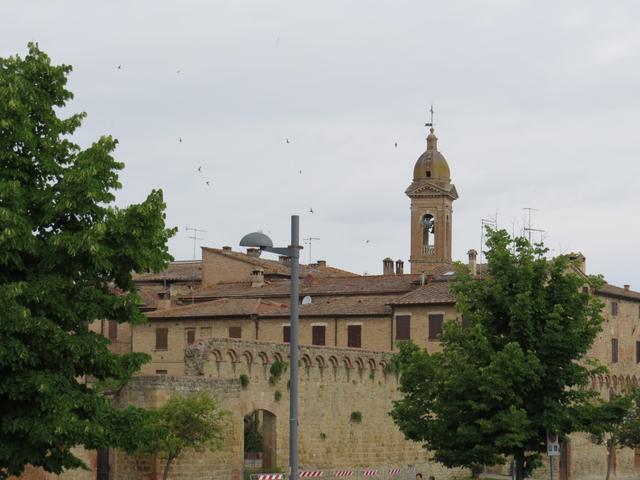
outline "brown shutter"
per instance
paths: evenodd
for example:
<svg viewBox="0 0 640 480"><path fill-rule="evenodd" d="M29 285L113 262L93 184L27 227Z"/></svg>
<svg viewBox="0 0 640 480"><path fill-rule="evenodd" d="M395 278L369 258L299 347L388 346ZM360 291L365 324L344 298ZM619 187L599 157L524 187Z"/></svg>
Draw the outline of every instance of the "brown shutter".
<svg viewBox="0 0 640 480"><path fill-rule="evenodd" d="M109 320L108 329L108 338L111 340L116 340L117 338L118 325L117 321L113 320Z"/></svg>
<svg viewBox="0 0 640 480"><path fill-rule="evenodd" d="M156 333L155 350L167 350L168 346L168 328L156 328L155 333Z"/></svg>
<svg viewBox="0 0 640 480"><path fill-rule="evenodd" d="M195 328L190 328L186 330L186 339L187 345L191 345L196 342L195 341L196 337L196 333Z"/></svg>
<svg viewBox="0 0 640 480"><path fill-rule="evenodd" d="M359 325L348 325L348 347L357 348L361 348L361 333L362 327Z"/></svg>
<svg viewBox="0 0 640 480"><path fill-rule="evenodd" d="M283 326L283 343L290 343L290 326Z"/></svg>
<svg viewBox="0 0 640 480"><path fill-rule="evenodd" d="M616 338L612 338L611 341L611 351L612 349L611 356L611 362L613 363L617 363L618 361L618 339Z"/></svg>
<svg viewBox="0 0 640 480"><path fill-rule="evenodd" d="M443 320L443 314L433 314L428 316L428 329L429 327L428 338L430 340L437 340L442 332Z"/></svg>
<svg viewBox="0 0 640 480"><path fill-rule="evenodd" d="M234 326L236 327L229 327L229 338L241 338L241 327L240 327Z"/></svg>
<svg viewBox="0 0 640 480"><path fill-rule="evenodd" d="M613 301L615 302L611 302L611 312L612 316L617 316L618 312L618 302L617 302Z"/></svg>
<svg viewBox="0 0 640 480"><path fill-rule="evenodd" d="M640 363L640 342L638 341L636 341L636 363Z"/></svg>
<svg viewBox="0 0 640 480"><path fill-rule="evenodd" d="M315 345L324 346L325 344L325 335L326 327L324 326L319 326L315 325L317 326L312 326L312 344Z"/></svg>
<svg viewBox="0 0 640 480"><path fill-rule="evenodd" d="M395 316L396 320L396 340L410 340L411 337L410 332L410 323L411 317L408 315Z"/></svg>

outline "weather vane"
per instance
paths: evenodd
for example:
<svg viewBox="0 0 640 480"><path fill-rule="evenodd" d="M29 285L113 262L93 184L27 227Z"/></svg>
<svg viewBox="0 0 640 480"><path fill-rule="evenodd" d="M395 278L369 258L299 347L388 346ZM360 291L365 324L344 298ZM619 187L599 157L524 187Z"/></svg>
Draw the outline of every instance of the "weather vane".
<svg viewBox="0 0 640 480"><path fill-rule="evenodd" d="M425 124L425 126L429 127L433 127L434 123L433 119L434 113L433 105L431 103L430 110L430 122Z"/></svg>

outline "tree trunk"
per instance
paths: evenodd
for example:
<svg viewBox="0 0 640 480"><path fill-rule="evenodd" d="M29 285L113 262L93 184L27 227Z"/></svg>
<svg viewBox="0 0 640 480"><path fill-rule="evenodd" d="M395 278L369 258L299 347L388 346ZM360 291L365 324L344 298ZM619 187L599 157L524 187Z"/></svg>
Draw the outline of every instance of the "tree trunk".
<svg viewBox="0 0 640 480"><path fill-rule="evenodd" d="M515 466L515 476L516 480L524 480L524 468L525 456L524 451L519 451L514 454Z"/></svg>
<svg viewBox="0 0 640 480"><path fill-rule="evenodd" d="M171 455L169 455L167 459L167 461L164 467L163 474L163 480L167 480L170 467L172 462L175 458L175 456Z"/></svg>
<svg viewBox="0 0 640 480"><path fill-rule="evenodd" d="M607 445L607 461L606 480L610 480L610 476L612 468L613 455L613 451L615 448L615 444L613 441L609 441Z"/></svg>

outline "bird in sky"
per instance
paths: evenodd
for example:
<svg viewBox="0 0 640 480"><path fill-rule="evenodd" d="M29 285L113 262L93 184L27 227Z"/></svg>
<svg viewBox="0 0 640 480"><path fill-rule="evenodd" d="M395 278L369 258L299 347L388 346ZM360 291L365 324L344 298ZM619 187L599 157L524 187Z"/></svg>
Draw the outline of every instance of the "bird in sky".
<svg viewBox="0 0 640 480"><path fill-rule="evenodd" d="M177 70L176 73L176 74L180 74L181 70Z"/></svg>
<svg viewBox="0 0 640 480"><path fill-rule="evenodd" d="M207 186L210 186L210 181L207 181L205 182Z"/></svg>
<svg viewBox="0 0 640 480"><path fill-rule="evenodd" d="M302 174L302 170L299 170L299 174Z"/></svg>
<svg viewBox="0 0 640 480"><path fill-rule="evenodd" d="M366 240L365 243L368 244L372 242L370 240Z"/></svg>
<svg viewBox="0 0 640 480"><path fill-rule="evenodd" d="M395 142L395 148L397 148L398 144L399 143Z"/></svg>
<svg viewBox="0 0 640 480"><path fill-rule="evenodd" d="M120 70L122 67L121 65L117 65L119 66L116 68Z"/></svg>
<svg viewBox="0 0 640 480"><path fill-rule="evenodd" d="M311 208L310 207L309 212L313 214L314 212L313 208Z"/></svg>
<svg viewBox="0 0 640 480"><path fill-rule="evenodd" d="M179 137L179 142L182 143L182 137Z"/></svg>
<svg viewBox="0 0 640 480"><path fill-rule="evenodd" d="M200 172L202 172L202 168L200 165L198 168L198 172L202 173Z"/></svg>
<svg viewBox="0 0 640 480"><path fill-rule="evenodd" d="M286 142L288 145L290 142L290 141L287 137Z"/></svg>

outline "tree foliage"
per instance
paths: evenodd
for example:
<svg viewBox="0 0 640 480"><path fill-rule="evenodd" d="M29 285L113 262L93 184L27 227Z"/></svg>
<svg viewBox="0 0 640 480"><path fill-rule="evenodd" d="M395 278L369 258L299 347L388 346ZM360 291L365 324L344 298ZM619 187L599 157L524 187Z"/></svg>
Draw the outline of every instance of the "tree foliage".
<svg viewBox="0 0 640 480"><path fill-rule="evenodd" d="M456 296L457 308L470 325L466 328L453 321L446 322L441 339L442 353L429 354L411 343L401 345L395 361L401 373L400 386L403 398L395 402L391 414L397 424L409 439L421 442L434 453L435 459L449 467L504 463L506 455L515 457L518 479L526 476L537 463L540 453L546 451L546 432L551 431L565 435L585 428L585 410L596 395L587 388L589 376L596 369L583 360L601 327L603 304L581 289L585 283L596 287L602 280L598 277L584 277L571 271L568 258L563 256L548 261L543 244L530 245L525 238L511 239L505 231L489 231L487 246L488 273L481 277L474 277L461 264L451 287Z"/></svg>
<svg viewBox="0 0 640 480"><path fill-rule="evenodd" d="M124 381L148 358L141 354L117 356L108 350L108 340L89 330L89 324L98 318L136 323L143 320L131 275L132 271L158 271L171 259L165 244L174 231L166 228L162 191L152 191L142 203L123 208L114 207L114 191L121 187L117 172L124 167L111 156L118 142L107 135L83 150L69 138L80 125L84 112L61 118L59 113L73 96L66 86L70 65L52 65L48 56L32 43L26 56L0 58L0 305L0 477L20 473L26 464L40 466L51 473L83 465L69 450L78 444L91 448L115 446L122 440L116 426L130 423L134 411L115 411L105 397L85 384L84 379Z"/></svg>
<svg viewBox="0 0 640 480"><path fill-rule="evenodd" d="M144 430L138 437L140 442L136 449L138 453L159 455L165 459L163 479L167 480L172 462L186 450L190 449L199 452L219 449L222 445L228 430L228 411L221 409L217 401L205 392L200 392L185 396L175 396L171 398L162 406L158 410L149 412L144 425Z"/></svg>

